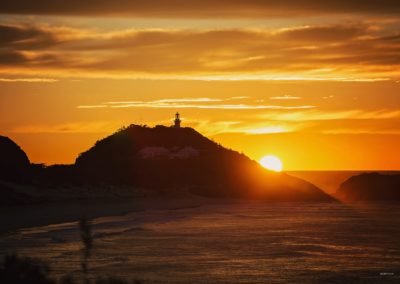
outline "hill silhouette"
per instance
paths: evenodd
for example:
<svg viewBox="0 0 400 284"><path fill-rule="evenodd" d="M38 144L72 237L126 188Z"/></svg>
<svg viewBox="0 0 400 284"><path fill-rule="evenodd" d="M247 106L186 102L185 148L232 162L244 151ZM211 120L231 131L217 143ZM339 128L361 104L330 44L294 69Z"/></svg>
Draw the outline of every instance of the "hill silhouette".
<svg viewBox="0 0 400 284"><path fill-rule="evenodd" d="M176 128L161 126L151 127L133 125L121 129L109 136L96 142L94 146L79 155L74 165L58 165L46 166L39 164L32 164L19 146L6 137L2 138L1 150L6 158L2 160L2 175L0 179L0 188L3 204L39 202L80 198L125 197L149 196L156 197L186 197L190 196L252 198L276 201L330 201L334 199L312 184L284 173L275 173L266 170L243 154L226 148L205 137L191 128Z"/></svg>
<svg viewBox="0 0 400 284"><path fill-rule="evenodd" d="M342 183L337 192L337 196L343 199L351 201L381 201L385 200L390 201L400 201L400 174L391 175L387 174L371 173L365 173L355 176L349 178L349 179Z"/></svg>
<svg viewBox="0 0 400 284"><path fill-rule="evenodd" d="M103 184L126 185L150 189L163 194L178 193L189 193L203 196L216 197L241 197L262 198L272 200L332 200L332 198L313 185L300 179L292 177L283 173L272 173L261 167L258 163L235 151L227 149L205 137L191 128L175 128L160 126L152 128L141 126L131 125L99 141L89 150L79 155L75 164L79 176L83 177L85 183L96 184Z"/></svg>

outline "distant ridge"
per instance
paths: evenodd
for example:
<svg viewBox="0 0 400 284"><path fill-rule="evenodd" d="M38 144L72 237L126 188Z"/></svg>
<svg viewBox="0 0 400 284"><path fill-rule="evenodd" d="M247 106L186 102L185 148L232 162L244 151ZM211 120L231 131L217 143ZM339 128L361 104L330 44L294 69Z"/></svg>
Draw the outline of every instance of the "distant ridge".
<svg viewBox="0 0 400 284"><path fill-rule="evenodd" d="M400 201L400 174L390 174L368 173L357 175L350 178L341 184L336 194L339 198L350 201Z"/></svg>

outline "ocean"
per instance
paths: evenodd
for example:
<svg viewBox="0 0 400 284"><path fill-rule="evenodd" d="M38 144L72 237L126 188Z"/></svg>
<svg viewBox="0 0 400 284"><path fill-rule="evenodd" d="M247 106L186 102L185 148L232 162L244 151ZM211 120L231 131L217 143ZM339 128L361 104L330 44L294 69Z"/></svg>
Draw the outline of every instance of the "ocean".
<svg viewBox="0 0 400 284"><path fill-rule="evenodd" d="M400 203L381 203L348 205L337 203L269 203L253 201L222 201L191 207L143 210L119 216L100 217L93 220L94 245L90 260L90 272L92 276L116 276L126 279L138 279L146 283L400 283ZM0 236L0 254L15 252L20 255L40 258L51 265L53 275L58 277L70 273L76 278L80 278L81 244L76 221L24 229Z"/></svg>

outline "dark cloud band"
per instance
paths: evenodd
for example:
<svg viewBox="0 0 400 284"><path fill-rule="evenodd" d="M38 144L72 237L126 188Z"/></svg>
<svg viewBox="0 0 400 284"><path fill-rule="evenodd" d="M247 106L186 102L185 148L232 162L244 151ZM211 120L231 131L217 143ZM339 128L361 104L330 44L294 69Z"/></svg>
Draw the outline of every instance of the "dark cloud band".
<svg viewBox="0 0 400 284"><path fill-rule="evenodd" d="M16 0L12 1L1 1L0 6L0 13L5 14L26 14L49 15L93 15L124 16L174 18L210 18L229 17L240 18L245 17L249 18L275 16L290 16L315 14L344 13L395 14L400 13L400 6L398 0L348 0L326 1L304 0L283 0L279 1L271 0L191 0L115 0L111 1L107 0L34 0Z"/></svg>

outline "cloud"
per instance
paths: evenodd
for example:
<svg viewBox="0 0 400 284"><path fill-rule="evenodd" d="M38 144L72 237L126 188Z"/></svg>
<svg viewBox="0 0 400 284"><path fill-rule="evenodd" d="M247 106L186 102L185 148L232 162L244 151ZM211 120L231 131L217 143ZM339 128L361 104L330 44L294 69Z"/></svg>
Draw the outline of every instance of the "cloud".
<svg viewBox="0 0 400 284"><path fill-rule="evenodd" d="M0 78L0 82L20 82L37 83L51 83L59 81L57 79L47 78Z"/></svg>
<svg viewBox="0 0 400 284"><path fill-rule="evenodd" d="M315 108L315 106L306 105L302 106L287 106L265 105L258 105L236 104L230 104L212 105L178 104L180 105L162 104L158 104L139 103L135 104L127 104L123 105L113 106L113 108L143 107L154 108L187 108L210 109L227 109L246 110L267 109L282 110L305 109Z"/></svg>
<svg viewBox="0 0 400 284"><path fill-rule="evenodd" d="M8 50L0 49L0 66L3 65L13 66L20 65L26 62L28 59L20 52L12 50Z"/></svg>
<svg viewBox="0 0 400 284"><path fill-rule="evenodd" d="M392 134L396 135L400 134L400 130L396 129L388 130L373 130L366 128L359 129L349 128L337 128L339 129L325 130L320 133L327 134L372 134L379 135Z"/></svg>
<svg viewBox="0 0 400 284"><path fill-rule="evenodd" d="M232 100L238 100L251 98L248 96L234 96L236 97L231 97Z"/></svg>
<svg viewBox="0 0 400 284"><path fill-rule="evenodd" d="M308 110L296 110L284 112L273 110L259 114L254 115L254 118L246 117L245 121L230 125L219 132L233 132L251 134L255 135L262 134L269 134L289 132L318 133L328 134L350 133L348 134L367 133L379 133L386 134L399 132L398 127L400 120L400 111L386 110L357 110L335 111L310 109Z"/></svg>
<svg viewBox="0 0 400 284"><path fill-rule="evenodd" d="M400 111L392 111L388 110L372 111L353 110L347 111L317 111L312 109L307 111L298 111L294 110L285 112L272 110L260 115L242 117L242 121L229 122L209 121L197 124L193 121L189 121L206 133L213 135L220 133L242 133L254 135L283 133L292 132L330 134L359 134L363 133L368 134L400 134L398 127L400 120ZM303 113L303 116L297 115L287 118L293 113ZM185 120L185 125L189 122Z"/></svg>
<svg viewBox="0 0 400 284"><path fill-rule="evenodd" d="M306 111L296 111L288 113L266 113L258 115L259 118L278 121L321 121L344 120L374 120L389 119L400 118L400 111L386 110L370 110L372 111L357 109L355 110L333 111L310 110Z"/></svg>
<svg viewBox="0 0 400 284"><path fill-rule="evenodd" d="M268 127L264 127L258 128L245 130L242 132L249 134L265 134L280 133L288 132L292 131L288 129L288 128L280 126L266 126Z"/></svg>
<svg viewBox="0 0 400 284"><path fill-rule="evenodd" d="M365 81L384 80L400 77L400 59L399 54L400 44L392 30L381 29L378 35L372 27L364 24L306 26L274 30L260 29L213 29L209 30L199 29L194 30L176 29L131 29L108 32L41 25L19 25L0 26L0 38L3 42L0 52L0 74L21 74L25 76L42 76L130 78L148 78L202 80L314 80Z"/></svg>
<svg viewBox="0 0 400 284"><path fill-rule="evenodd" d="M245 120L237 120L233 121L225 120L203 120L187 118L185 121L185 125L188 125L198 130L202 133L204 133L208 136L216 135L222 133L240 133L252 135L265 134L283 133L296 131L300 128L295 125L286 123L270 122L265 122L257 120L248 120L246 117Z"/></svg>
<svg viewBox="0 0 400 284"><path fill-rule="evenodd" d="M316 40L320 42L336 42L346 40L350 40L359 36L366 34L368 27L369 26L363 25L348 24L348 25L321 26L303 26L299 27L282 29L277 31L276 34L280 39L284 40L288 40L300 42L302 41L307 42L312 42Z"/></svg>
<svg viewBox="0 0 400 284"><path fill-rule="evenodd" d="M200 97L202 98L176 98L164 99L154 100L146 103L157 104L159 103L162 104L185 103L199 102L202 103L209 103L226 101L237 100L241 100L249 98L248 96L237 96L239 97L218 98ZM112 102L108 102L105 104L112 105L130 104L145 103L142 101L110 101Z"/></svg>
<svg viewBox="0 0 400 284"><path fill-rule="evenodd" d="M101 108L105 108L109 106L105 105L79 105L81 106L77 106L77 108L84 109L90 109Z"/></svg>
<svg viewBox="0 0 400 284"><path fill-rule="evenodd" d="M179 103L196 102L219 102L224 100L225 99L213 98L185 98L181 99L164 99L152 101L155 103ZM120 102L116 102L114 103L120 104Z"/></svg>
<svg viewBox="0 0 400 284"><path fill-rule="evenodd" d="M277 96L271 97L268 99L275 100L298 100L302 98L297 96L283 95L285 96Z"/></svg>
<svg viewBox="0 0 400 284"><path fill-rule="evenodd" d="M166 100L144 101L118 102L109 102L105 104L99 105L80 105L76 108L86 109L84 108L97 108L101 107L120 108L162 108L183 109L187 108L198 109L220 109L243 110L260 110L264 109L275 110L286 110L309 109L316 107L311 105L290 106L270 105L246 104L240 103L232 104L206 104L209 102L215 102L224 101L221 99L211 100L202 100L198 101L195 99L186 100L184 99L170 99Z"/></svg>
<svg viewBox="0 0 400 284"><path fill-rule="evenodd" d="M238 18L278 16L291 16L340 13L349 14L353 13L384 14L398 14L400 10L397 0L383 0L379 1L369 0L365 0L361 1L357 0L320 1L304 0L283 0L279 1L265 0L221 0L217 1L207 0L193 0L189 1L173 0L148 0L144 1L138 0L89 0L81 1L75 0L65 1L43 0L16 0L12 1L2 1L0 5L0 11L4 14L29 14L52 15L89 15L96 16L101 15L114 17L119 16L153 17L162 18L218 18L229 17Z"/></svg>
<svg viewBox="0 0 400 284"><path fill-rule="evenodd" d="M38 49L46 47L54 44L57 42L56 38L52 32L49 32L42 28L31 25L0 25L0 44L2 48L9 47L21 47L25 49Z"/></svg>
<svg viewBox="0 0 400 284"><path fill-rule="evenodd" d="M182 109L186 108L201 109L220 109L243 110L261 110L265 109L274 110L291 110L310 109L315 108L315 106L307 105L288 106L274 105L252 104L238 103L237 101L248 99L250 97L244 96L239 97L217 98L210 98L206 97L198 98L175 98L163 99L148 101L113 101L95 105L81 105L76 107L83 109L98 108L107 108L105 107L114 108L165 108Z"/></svg>
<svg viewBox="0 0 400 284"><path fill-rule="evenodd" d="M75 122L53 125L42 124L38 125L28 125L20 126L10 130L10 132L15 133L33 134L34 133L102 133L107 132L113 129L117 129L119 127L118 123L111 122L107 121L108 122Z"/></svg>

